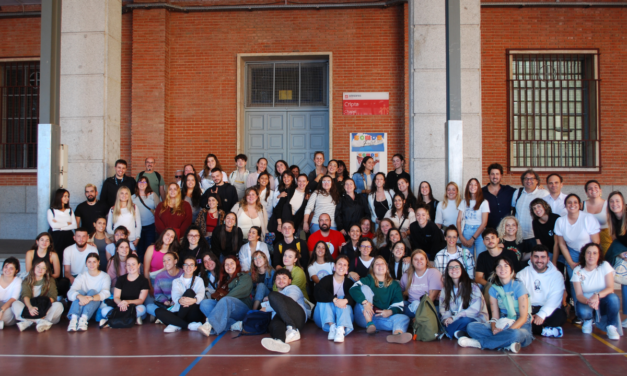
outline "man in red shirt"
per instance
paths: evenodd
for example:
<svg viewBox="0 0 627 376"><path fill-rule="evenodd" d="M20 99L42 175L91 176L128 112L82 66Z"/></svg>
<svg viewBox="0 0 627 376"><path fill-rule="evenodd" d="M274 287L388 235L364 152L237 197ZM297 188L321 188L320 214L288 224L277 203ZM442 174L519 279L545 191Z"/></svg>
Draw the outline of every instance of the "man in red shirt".
<svg viewBox="0 0 627 376"><path fill-rule="evenodd" d="M320 214L318 223L320 228L321 229L311 234L308 240L308 249L312 252L314 252L316 243L323 240L328 246L332 256L335 260L338 256L342 245L346 241L342 233L336 230L330 229L331 219L328 214Z"/></svg>

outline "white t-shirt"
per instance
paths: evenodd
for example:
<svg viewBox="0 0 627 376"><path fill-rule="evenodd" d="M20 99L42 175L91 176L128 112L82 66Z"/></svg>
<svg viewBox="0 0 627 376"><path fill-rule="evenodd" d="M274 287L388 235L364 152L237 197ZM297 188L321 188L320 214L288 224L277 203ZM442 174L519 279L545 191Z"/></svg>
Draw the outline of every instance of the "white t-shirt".
<svg viewBox="0 0 627 376"><path fill-rule="evenodd" d="M370 268L370 266L372 263L374 259L374 257L369 260L370 261L364 261L360 256L360 261L366 268Z"/></svg>
<svg viewBox="0 0 627 376"><path fill-rule="evenodd" d="M607 274L615 272L612 267L607 261L603 261L598 267L591 271L589 271L578 265L574 270L571 278L571 282L580 282L582 288L583 294L586 298L590 298L594 293L598 293L606 288L605 277Z"/></svg>
<svg viewBox="0 0 627 376"><path fill-rule="evenodd" d="M489 203L485 199L481 204L479 210L474 210L476 200L470 200L470 204L468 207L466 204L466 200L462 200L457 210L463 212L464 217L465 225L472 226L477 226L481 225L482 221L482 213L490 213Z"/></svg>
<svg viewBox="0 0 627 376"><path fill-rule="evenodd" d="M333 271L334 263L330 262L322 264L320 264L316 262L313 263L313 264L308 267L309 276L317 276L319 280L328 275L334 274L333 273Z"/></svg>
<svg viewBox="0 0 627 376"><path fill-rule="evenodd" d="M69 265L71 274L75 276L87 271L86 262L87 256L91 253L99 254L96 247L89 245L87 245L85 250L81 252L77 248L76 244L66 247L63 253L63 265ZM100 262L106 262L106 260L100 260Z"/></svg>
<svg viewBox="0 0 627 376"><path fill-rule="evenodd" d="M442 202L437 206L436 211L436 217L434 223L441 224L443 229L444 229L450 225L456 225L458 214L458 209L456 206L454 201L449 202L445 209Z"/></svg>
<svg viewBox="0 0 627 376"><path fill-rule="evenodd" d="M22 284L22 279L18 277L15 277L12 282L8 285L6 289L0 286L0 306L6 302L11 299L19 300L21 292Z"/></svg>
<svg viewBox="0 0 627 376"><path fill-rule="evenodd" d="M568 217L561 217L557 219L554 230L555 234L563 237L568 247L578 251L586 244L591 242L591 235L599 233L600 229L599 223L595 217L590 214L580 211L579 216L576 223L572 225L568 222Z"/></svg>

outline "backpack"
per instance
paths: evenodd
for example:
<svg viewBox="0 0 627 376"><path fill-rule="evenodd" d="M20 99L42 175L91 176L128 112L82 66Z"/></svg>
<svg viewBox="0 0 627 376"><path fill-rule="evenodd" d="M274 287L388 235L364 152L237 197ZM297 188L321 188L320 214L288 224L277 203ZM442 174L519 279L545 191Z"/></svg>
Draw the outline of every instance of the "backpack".
<svg viewBox="0 0 627 376"><path fill-rule="evenodd" d="M300 241L297 241L296 243L296 247L300 254L301 252ZM279 253L282 254L283 252L283 246L284 245L280 244L278 246Z"/></svg>
<svg viewBox="0 0 627 376"><path fill-rule="evenodd" d="M441 333L444 333L444 329L438 318L434 304L426 293L421 299L420 303L416 311L415 318L412 324L413 335L413 339L426 342L441 338Z"/></svg>
<svg viewBox="0 0 627 376"><path fill-rule="evenodd" d="M108 315L106 323L100 326L101 329L108 324L112 328L130 328L134 326L136 321L136 306L133 304L128 305L127 311L120 311L119 307L114 303L113 299L107 299L105 302L106 305L111 307L115 306L113 310Z"/></svg>
<svg viewBox="0 0 627 376"><path fill-rule="evenodd" d="M155 175L156 176L158 180L158 184L156 188L156 191L154 189L152 190L156 192L160 189L159 188L160 184L161 186L161 175L156 171L154 171ZM144 176L144 172L146 171L143 171L138 174L138 180L142 178Z"/></svg>
<svg viewBox="0 0 627 376"><path fill-rule="evenodd" d="M272 312L265 312L257 310L249 310L246 315L242 322L242 330L236 338L242 336L257 335L261 335L267 333L270 322L272 318Z"/></svg>
<svg viewBox="0 0 627 376"><path fill-rule="evenodd" d="M512 211L512 215L516 216L516 207L517 203L521 196L524 188L522 187L518 189L516 200L513 207Z"/></svg>

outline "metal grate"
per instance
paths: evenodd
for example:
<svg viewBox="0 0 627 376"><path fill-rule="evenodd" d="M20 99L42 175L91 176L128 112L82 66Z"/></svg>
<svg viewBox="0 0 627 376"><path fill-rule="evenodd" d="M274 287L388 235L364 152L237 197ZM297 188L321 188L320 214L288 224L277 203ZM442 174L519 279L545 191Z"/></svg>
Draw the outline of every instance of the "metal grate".
<svg viewBox="0 0 627 376"><path fill-rule="evenodd" d="M328 106L328 63L324 62L278 62L274 63L248 63L246 79L246 107L313 107Z"/></svg>
<svg viewBox="0 0 627 376"><path fill-rule="evenodd" d="M535 54L523 55L511 55L511 67L509 84L509 135L511 167L581 168L581 167L598 167L597 95L598 91L598 82L595 69L595 55L565 54Z"/></svg>
<svg viewBox="0 0 627 376"><path fill-rule="evenodd" d="M12 62L0 63L0 96L1 100L0 113L0 169L35 169L37 165L37 132L39 120L39 92L40 66L38 61L21 62Z"/></svg>

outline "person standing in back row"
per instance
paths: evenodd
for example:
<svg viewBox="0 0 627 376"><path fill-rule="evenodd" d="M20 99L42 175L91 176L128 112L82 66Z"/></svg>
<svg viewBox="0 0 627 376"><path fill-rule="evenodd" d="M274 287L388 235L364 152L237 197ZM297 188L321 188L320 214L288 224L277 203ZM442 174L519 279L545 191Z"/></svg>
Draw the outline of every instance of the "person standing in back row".
<svg viewBox="0 0 627 376"><path fill-rule="evenodd" d="M400 178L405 178L409 184L407 185L411 186L411 177L408 173L404 171L405 161L405 157L401 154L395 154L392 158L392 163L394 170L388 172L386 179L386 190L397 190L397 183Z"/></svg>
<svg viewBox="0 0 627 376"><path fill-rule="evenodd" d="M136 180L133 178L125 175L127 168L127 161L120 159L115 162L115 175L106 179L103 183L100 199L107 205L107 209L112 208L115 204L118 189L123 186L129 188L130 192L134 192L136 187Z"/></svg>
<svg viewBox="0 0 627 376"><path fill-rule="evenodd" d="M503 173L503 167L497 163L493 163L488 167L487 172L489 176L490 182L482 188L483 197L488 202L490 211L488 217L487 228L491 228L496 229L502 219L506 216L511 215L511 206L512 198L517 189L509 185L505 185L501 184L501 181Z"/></svg>
<svg viewBox="0 0 627 376"><path fill-rule="evenodd" d="M87 184L85 187L85 194L86 200L77 206L75 211L75 215L77 226L86 228L90 234L94 234L95 230L94 224L99 217L106 217L110 208L102 200L98 200L97 197L98 192L96 186L92 184Z"/></svg>
<svg viewBox="0 0 627 376"><path fill-rule="evenodd" d="M539 188L540 177L534 170L530 169L521 174L521 183L523 184L523 188L519 188L517 192L513 196L511 205L520 224L524 241L528 247L533 247L536 243L532 225L533 218L532 218L530 210L530 203L536 198L544 198L550 195L547 190Z"/></svg>
<svg viewBox="0 0 627 376"><path fill-rule="evenodd" d="M165 183L161 176L158 172L154 170L155 164L156 166L156 161L154 157L148 157L145 161L145 171L139 172L136 177L136 181L139 181L142 176L146 176L147 177L153 192L157 194L160 200L164 199L165 193ZM135 193L135 190L130 191Z"/></svg>
<svg viewBox="0 0 627 376"><path fill-rule="evenodd" d="M245 197L244 196L246 185L247 178L250 173L246 168L247 162L247 156L244 154L238 154L235 158L237 169L231 173L228 180L235 187L238 197L238 201Z"/></svg>

